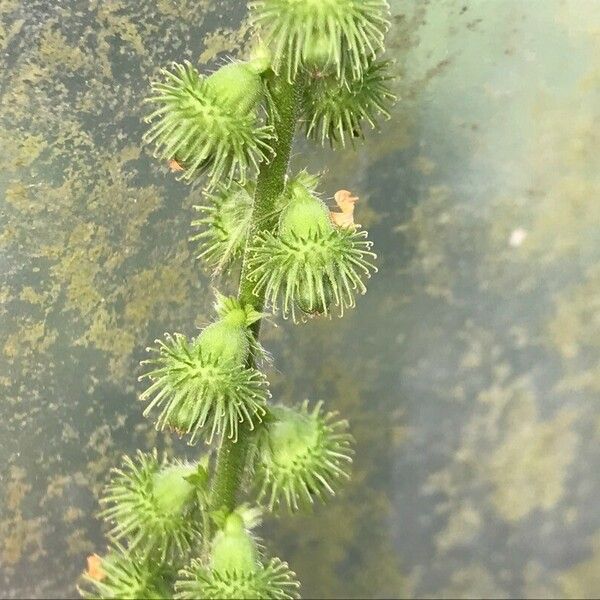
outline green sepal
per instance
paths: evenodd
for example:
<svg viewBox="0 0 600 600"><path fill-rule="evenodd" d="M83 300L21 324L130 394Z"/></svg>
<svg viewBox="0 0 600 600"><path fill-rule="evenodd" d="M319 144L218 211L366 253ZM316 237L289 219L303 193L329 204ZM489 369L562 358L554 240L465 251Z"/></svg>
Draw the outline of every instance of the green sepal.
<svg viewBox="0 0 600 600"><path fill-rule="evenodd" d="M208 470L204 465L198 464L196 471L183 478L187 481L199 491L203 492L207 490L209 481L209 474Z"/></svg>

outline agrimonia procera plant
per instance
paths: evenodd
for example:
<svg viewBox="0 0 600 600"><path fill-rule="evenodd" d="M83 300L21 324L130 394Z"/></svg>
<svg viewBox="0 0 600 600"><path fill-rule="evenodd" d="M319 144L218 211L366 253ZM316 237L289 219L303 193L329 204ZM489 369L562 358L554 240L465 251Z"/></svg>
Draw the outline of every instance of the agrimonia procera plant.
<svg viewBox="0 0 600 600"><path fill-rule="evenodd" d="M155 451L124 459L101 497L102 515L109 525L110 546L105 556L91 556L81 587L83 596L103 598L298 598L299 583L287 564L271 556L253 533L264 511L297 510L333 494L340 481L347 477L353 446L347 423L319 402L300 401L293 407L274 403L261 367L269 358L259 343L260 324L268 309L296 322L319 316L342 315L366 289L365 282L375 269L368 233L353 222L355 196L343 189L333 195L340 210L331 212L324 201L318 174L288 172L292 141L298 128L314 141L336 147L352 143L379 117L389 117L387 109L393 97L388 88L387 63L381 59L389 9L386 0L257 0L249 4L256 37L255 50L247 61L232 61L209 75L189 63L171 65L153 85L145 139L184 181L205 180L204 201L193 224L198 258L216 275L241 272L237 298L216 294L214 321L194 337L169 333L152 348L143 372L145 412L159 430L167 429L193 443L206 442L209 450L196 462L168 460Z"/></svg>

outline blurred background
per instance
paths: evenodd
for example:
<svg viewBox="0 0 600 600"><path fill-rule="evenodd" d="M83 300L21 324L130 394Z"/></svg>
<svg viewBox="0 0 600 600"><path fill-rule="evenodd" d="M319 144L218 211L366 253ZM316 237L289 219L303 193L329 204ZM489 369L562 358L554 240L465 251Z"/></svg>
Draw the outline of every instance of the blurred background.
<svg viewBox="0 0 600 600"><path fill-rule="evenodd" d="M322 190L328 198L341 187L360 195L357 220L369 229L380 257L380 270L356 308L343 319L265 327L264 342L276 357L270 376L276 400L289 403L320 398L349 418L358 444L353 479L338 497L309 515L268 519L264 531L273 552L289 562L302 580L304 597L424 597L447 598L596 597L600 594L600 415L597 408L600 385L600 0L393 0L388 45L399 99L390 121L354 150L332 153L300 140L295 149L295 168L326 169ZM200 451L156 432L140 413L138 374L145 347L165 331L192 333L210 317L211 287L187 238L201 191L177 182L141 143L149 78L170 61L187 59L212 69L227 56L242 56L249 37L244 0L0 0L0 274L0 594L4 597L72 597L87 555L105 550L103 526L97 519L97 495L122 454L156 446L193 457Z"/></svg>

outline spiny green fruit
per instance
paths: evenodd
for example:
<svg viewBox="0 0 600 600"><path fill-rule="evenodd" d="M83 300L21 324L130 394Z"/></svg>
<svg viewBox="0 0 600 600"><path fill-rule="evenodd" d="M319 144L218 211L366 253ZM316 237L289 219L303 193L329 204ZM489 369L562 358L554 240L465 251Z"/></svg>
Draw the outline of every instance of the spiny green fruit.
<svg viewBox="0 0 600 600"><path fill-rule="evenodd" d="M204 77L188 62L181 64L174 63L171 71L163 69L164 81L151 83L154 95L146 101L159 107L145 119L153 124L143 139L148 143L156 143L155 156L165 160L175 160L183 170L182 179L189 180L199 174L208 174L208 188L215 187L219 182L231 184L234 178L244 184L248 168L258 169L259 162L269 159L273 153L271 145L273 135L272 126L260 126L257 121L257 105L263 96L264 88L261 77L252 65L237 63L226 65L208 77Z"/></svg>
<svg viewBox="0 0 600 600"><path fill-rule="evenodd" d="M209 202L205 205L193 207L200 213L200 218L192 222L192 226L201 230L190 240L198 243L198 259L202 259L219 274L242 256L251 224L254 190L254 184L247 183L244 187L234 182L230 188L219 187L216 193L208 198Z"/></svg>
<svg viewBox="0 0 600 600"><path fill-rule="evenodd" d="M132 599L136 600L157 599L167 599L171 597L169 582L171 575L163 565L158 564L147 556L133 553L116 543L104 557L100 559L94 573L87 572L83 575L82 584L78 589L82 597L91 599L114 600Z"/></svg>
<svg viewBox="0 0 600 600"><path fill-rule="evenodd" d="M301 66L314 66L315 59L334 64L338 78L359 79L371 60L383 49L383 38L389 26L389 6L385 0L257 0L249 3L252 22L273 52L273 67L276 71L283 70L290 81L294 80Z"/></svg>
<svg viewBox="0 0 600 600"><path fill-rule="evenodd" d="M316 80L305 88L304 111L306 115L306 136L324 145L327 139L332 147L338 145L345 146L347 137L352 142L356 137L364 138L364 124L367 123L372 128L377 128L377 117L390 118L389 109L395 98L388 86L389 77L387 73L388 61L377 61L369 64L359 81L349 83L340 82L333 77L326 77Z"/></svg>
<svg viewBox="0 0 600 600"><path fill-rule="evenodd" d="M176 598L187 599L201 598L218 600L239 599L289 599L298 597L297 590L299 586L294 573L290 571L286 564L274 558L265 564L261 560L257 545L252 535L246 528L243 519L238 513L234 512L227 517L222 529L216 534L211 547L209 560L206 566L200 560L192 560L191 565L179 572L181 578L176 584Z"/></svg>
<svg viewBox="0 0 600 600"><path fill-rule="evenodd" d="M281 308L284 319L291 315L295 322L298 308L305 313L330 315L330 305L337 307L340 315L348 308L355 305L355 294L367 292L362 277L369 277L376 269L370 260L376 257L371 251L371 243L367 239L367 232L354 227L338 227L332 222L329 212L323 202L299 180L283 193L288 203L280 214L278 232L262 231L252 241L248 261L250 279L255 282L254 294L264 293L266 301L274 310Z"/></svg>
<svg viewBox="0 0 600 600"><path fill-rule="evenodd" d="M292 600L300 597L298 591L300 585L294 572L290 570L286 563L274 558L259 567L256 571L247 573L241 572L230 572L222 573L206 568L200 560L195 559L184 569L180 571L180 578L175 585L176 591L175 598L182 600L196 600L200 598L207 600Z"/></svg>
<svg viewBox="0 0 600 600"><path fill-rule="evenodd" d="M149 388L141 395L141 399L150 402L143 414L148 415L154 408L162 408L157 420L157 427L161 429L168 425L182 434L192 434L188 443L193 444L204 427L208 422L207 440L211 442L215 434L222 432L236 440L239 423L245 420L251 429L266 414L265 403L268 393L264 376L258 370L245 366L251 348L257 352L262 351L249 328L262 315L249 306L242 306L236 299L219 296L216 305L218 320L204 329L195 340L191 341L181 334L166 335L166 342L158 341L157 357L143 363L152 365L151 370L139 379L149 378L152 382Z"/></svg>
<svg viewBox="0 0 600 600"><path fill-rule="evenodd" d="M200 534L194 523L194 515L199 508L197 501L197 488L188 481L188 477L197 472L199 465L190 463L158 461L156 449L152 454L139 453L136 462L125 456L122 469L113 469L113 477L100 501L101 505L106 506L100 515L113 525L108 535L114 540L127 541L130 549L153 555L162 562L190 550L193 542Z"/></svg>
<svg viewBox="0 0 600 600"><path fill-rule="evenodd" d="M311 412L308 408L308 400L295 409L277 405L271 410L274 421L268 425L266 434L260 438L256 465L259 482L259 501L265 500L271 510L284 501L291 510L298 510L301 505L313 502L314 496L322 499L325 492L334 494L335 482L342 477L347 478L347 468L351 460L351 446L352 438L348 432L348 422L343 420L336 420L336 413L321 414L322 402L318 402Z"/></svg>

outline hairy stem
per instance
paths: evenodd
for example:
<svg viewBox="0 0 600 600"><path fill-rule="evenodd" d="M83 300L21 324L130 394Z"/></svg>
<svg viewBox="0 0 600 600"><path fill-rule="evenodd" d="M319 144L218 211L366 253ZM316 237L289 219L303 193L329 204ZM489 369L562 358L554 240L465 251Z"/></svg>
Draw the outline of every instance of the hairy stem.
<svg viewBox="0 0 600 600"><path fill-rule="evenodd" d="M277 114L272 123L275 127L276 141L274 145L275 157L270 163L263 163L258 176L252 212L252 222L249 237L243 259L238 297L242 303L252 304L257 311L262 311L264 302L264 295L257 295L253 293L254 283L248 279L247 258L249 241L260 228L260 223L274 211L277 198L283 190L296 126L299 83L289 84L284 77L273 77L271 88L272 98ZM230 512L235 508L247 461L247 455L253 433L244 423L240 425L237 442L223 437L219 451L216 468L213 478L211 492L211 506L216 509L223 508ZM253 325L253 334L258 341L260 327L260 320ZM254 366L255 356L250 356L250 366Z"/></svg>

